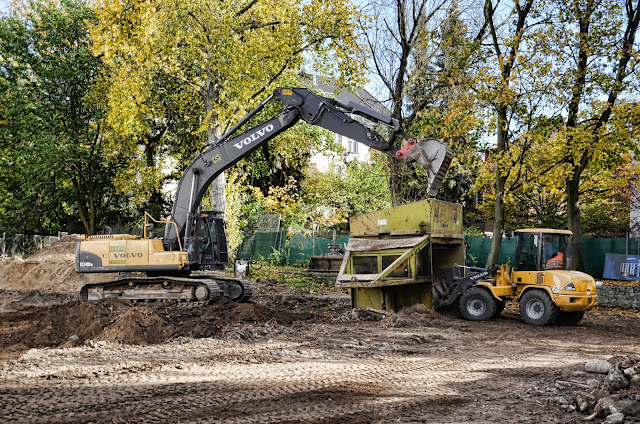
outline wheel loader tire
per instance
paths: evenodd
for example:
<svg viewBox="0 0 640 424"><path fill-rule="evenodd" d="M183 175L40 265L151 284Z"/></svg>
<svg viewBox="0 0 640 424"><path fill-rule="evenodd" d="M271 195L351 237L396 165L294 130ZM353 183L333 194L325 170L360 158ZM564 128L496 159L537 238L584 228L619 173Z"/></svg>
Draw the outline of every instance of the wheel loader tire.
<svg viewBox="0 0 640 424"><path fill-rule="evenodd" d="M578 324L584 316L584 311L573 311L571 312L559 311L556 323L559 325L569 326Z"/></svg>
<svg viewBox="0 0 640 424"><path fill-rule="evenodd" d="M494 314L493 318L500 316L500 314L504 311L506 303L506 301L504 300L499 300L501 301L496 301L496 310Z"/></svg>
<svg viewBox="0 0 640 424"><path fill-rule="evenodd" d="M462 318L473 321L486 321L491 319L494 315L497 308L497 301L487 289L479 287L471 287L462 294L459 300L459 307Z"/></svg>
<svg viewBox="0 0 640 424"><path fill-rule="evenodd" d="M551 299L545 291L535 289L537 290L529 290L521 297L519 307L520 314L524 322L531 325L542 326L555 323L557 319L559 311L558 307Z"/></svg>

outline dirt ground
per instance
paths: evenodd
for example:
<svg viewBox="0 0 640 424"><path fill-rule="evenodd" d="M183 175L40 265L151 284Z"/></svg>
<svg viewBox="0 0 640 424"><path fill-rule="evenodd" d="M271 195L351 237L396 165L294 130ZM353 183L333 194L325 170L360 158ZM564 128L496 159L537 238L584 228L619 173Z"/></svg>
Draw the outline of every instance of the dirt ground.
<svg viewBox="0 0 640 424"><path fill-rule="evenodd" d="M88 281L74 273L69 251L74 243L67 239L68 246L58 246L28 261L2 260L0 268L0 423L130 423L165 422L284 423L472 423L493 422L524 423L581 423L588 415L567 404L582 389L557 385L558 380L586 383L592 375L584 372L584 364L591 359L608 359L615 355L638 355L640 348L640 319L637 313L599 308L588 313L578 327L539 327L525 325L511 306L495 321L475 323L415 306L379 321L351 309L348 294L329 291L314 294L279 285L276 281L258 281L251 303L240 304L225 299L207 307L124 303L117 301L79 303L75 289ZM639 422L639 416L631 414L623 422ZM603 422L603 415L592 422Z"/></svg>

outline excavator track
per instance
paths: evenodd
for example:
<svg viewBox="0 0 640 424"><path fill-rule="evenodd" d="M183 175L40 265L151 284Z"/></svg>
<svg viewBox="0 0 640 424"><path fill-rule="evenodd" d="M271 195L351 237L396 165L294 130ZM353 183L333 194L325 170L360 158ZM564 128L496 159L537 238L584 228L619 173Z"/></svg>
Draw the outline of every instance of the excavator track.
<svg viewBox="0 0 640 424"><path fill-rule="evenodd" d="M219 286L223 296L237 302L245 302L249 300L253 293L253 286L248 280L230 277L226 277L215 271L196 271L196 274L191 274L191 278L213 279Z"/></svg>
<svg viewBox="0 0 640 424"><path fill-rule="evenodd" d="M246 280L224 277L203 275L203 276L176 277L172 276L122 276L109 282L89 284L82 287L80 293L80 301L97 301L106 298L134 301L148 302L153 301L173 301L204 305L213 303L222 296L227 297L235 301L244 302L248 301L252 293L252 285Z"/></svg>

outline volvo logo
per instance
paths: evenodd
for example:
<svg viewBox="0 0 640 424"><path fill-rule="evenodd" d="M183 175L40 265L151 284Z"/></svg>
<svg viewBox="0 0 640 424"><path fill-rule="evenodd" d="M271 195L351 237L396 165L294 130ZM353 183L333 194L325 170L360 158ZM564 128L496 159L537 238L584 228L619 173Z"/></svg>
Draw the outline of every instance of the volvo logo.
<svg viewBox="0 0 640 424"><path fill-rule="evenodd" d="M274 128L272 124L269 124L261 129L246 137L240 141L234 144L235 148L241 149L245 146L261 138L266 134L271 132Z"/></svg>
<svg viewBox="0 0 640 424"><path fill-rule="evenodd" d="M143 257L143 254L141 253L115 253L112 255L116 258L128 258Z"/></svg>

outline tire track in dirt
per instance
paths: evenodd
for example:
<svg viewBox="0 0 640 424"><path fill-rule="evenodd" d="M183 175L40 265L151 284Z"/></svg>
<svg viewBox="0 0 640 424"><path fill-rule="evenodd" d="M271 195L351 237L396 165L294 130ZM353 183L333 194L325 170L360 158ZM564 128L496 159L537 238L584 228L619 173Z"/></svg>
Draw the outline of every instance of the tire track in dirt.
<svg viewBox="0 0 640 424"><path fill-rule="evenodd" d="M154 352L153 348L137 347L138 355L143 356L150 350L151 364L132 361L110 363L107 358L119 357L118 346L105 345L101 355L103 364L98 366L66 366L68 380L60 381L51 374L24 372L5 364L0 375L12 375L0 391L0 401L6 406L0 416L15 422L101 422L107 414L111 418L128 417L128 422L163 422L174 417L184 421L202 419L213 408L215 415L208 418L217 422L308 422L345 419L372 410L380 419L430 399L460 395L449 383L473 382L488 377L491 371L523 367L535 359L542 364L574 364L575 360L559 358L553 355L534 356L518 353L498 358L477 358L457 356L438 358L421 355L409 358L392 355L375 359L352 361L339 360L311 361L303 356L322 356L323 352L312 351L300 345L281 343L276 348L299 353L285 363L241 364L217 362L203 349L196 353L187 344L174 346L173 352ZM249 349L228 347L221 349L221 355L246 354ZM111 367L102 375L86 376L91 369L97 369L109 362ZM273 346L256 344L251 347L257 352L265 352ZM179 360L181 351L191 351L186 364ZM43 364L48 362L46 352L36 355ZM52 359L64 354L64 350L52 350ZM80 359L92 351L72 352ZM109 347L115 348L116 355L108 355ZM45 420L33 416L33 411L38 411ZM26 393L34 394L25 402ZM118 414L112 414L115 405ZM11 399L23 399L15 403Z"/></svg>

